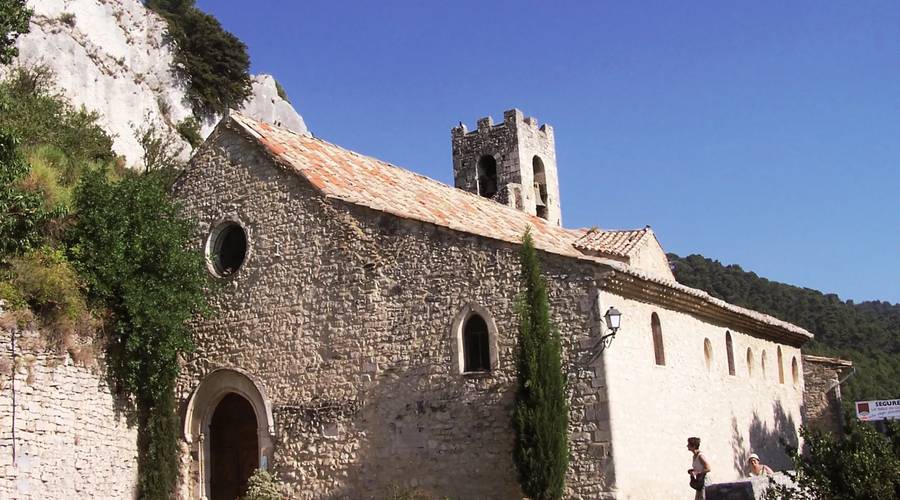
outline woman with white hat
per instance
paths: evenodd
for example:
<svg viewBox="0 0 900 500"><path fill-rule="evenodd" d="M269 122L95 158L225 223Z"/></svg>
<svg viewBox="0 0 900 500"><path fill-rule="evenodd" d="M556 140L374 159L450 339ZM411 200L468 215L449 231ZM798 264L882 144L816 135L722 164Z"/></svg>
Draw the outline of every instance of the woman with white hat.
<svg viewBox="0 0 900 500"><path fill-rule="evenodd" d="M774 473L772 469L768 466L761 463L759 458L757 454L751 453L748 459L750 466L750 476L754 477L770 475Z"/></svg>

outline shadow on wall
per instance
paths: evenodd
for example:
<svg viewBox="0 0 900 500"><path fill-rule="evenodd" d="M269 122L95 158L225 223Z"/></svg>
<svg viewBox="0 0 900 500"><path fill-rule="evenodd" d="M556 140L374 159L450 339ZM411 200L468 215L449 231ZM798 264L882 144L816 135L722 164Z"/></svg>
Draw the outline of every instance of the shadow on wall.
<svg viewBox="0 0 900 500"><path fill-rule="evenodd" d="M762 420L758 412L754 412L749 431L749 444L739 429L737 419L732 416L732 438L733 464L734 470L743 477L749 476L749 469L748 458L751 453L756 453L764 464L768 465L775 471L791 469L793 464L786 452L786 447L797 448L799 441L797 430L797 425L792 416L787 413L780 401L775 401L772 406L773 422L771 429L768 423Z"/></svg>

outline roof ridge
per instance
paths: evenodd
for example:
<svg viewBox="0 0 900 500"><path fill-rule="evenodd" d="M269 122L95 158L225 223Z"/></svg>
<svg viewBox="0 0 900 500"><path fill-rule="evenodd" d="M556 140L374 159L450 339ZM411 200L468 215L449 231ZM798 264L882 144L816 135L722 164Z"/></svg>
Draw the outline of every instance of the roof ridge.
<svg viewBox="0 0 900 500"><path fill-rule="evenodd" d="M519 215L524 215L549 226L549 222L535 215L530 214L501 203L496 202L474 193L450 185L412 170L405 168L375 157L357 152L318 137L302 135L288 129L254 119L237 112L233 112L229 115L250 123L240 123L241 125L253 127L253 124L264 125L293 135L302 140L309 140L319 142L355 156L369 160L392 168L404 174L412 175L432 184L436 184L442 187L450 189L476 200L479 204L487 202L494 204L491 208L501 207L505 210L513 212ZM550 226L568 232L574 231L569 228ZM254 129L255 133L261 136L259 132Z"/></svg>

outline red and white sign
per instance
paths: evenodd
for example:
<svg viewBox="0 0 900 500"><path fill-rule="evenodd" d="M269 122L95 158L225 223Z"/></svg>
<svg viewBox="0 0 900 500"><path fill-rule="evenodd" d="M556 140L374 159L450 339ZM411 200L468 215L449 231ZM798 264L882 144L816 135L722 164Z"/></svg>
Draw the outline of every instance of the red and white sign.
<svg viewBox="0 0 900 500"><path fill-rule="evenodd" d="M900 419L900 399L892 400L860 401L856 402L856 413L858 418L862 421L887 420Z"/></svg>

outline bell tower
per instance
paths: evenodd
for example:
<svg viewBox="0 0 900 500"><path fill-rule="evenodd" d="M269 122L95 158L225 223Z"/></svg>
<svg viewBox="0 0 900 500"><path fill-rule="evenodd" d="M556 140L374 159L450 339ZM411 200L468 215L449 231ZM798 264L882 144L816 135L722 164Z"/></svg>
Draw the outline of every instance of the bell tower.
<svg viewBox="0 0 900 500"><path fill-rule="evenodd" d="M536 118L524 117L520 110L514 109L504 112L503 122L495 125L491 117L480 118L477 123L477 129L470 132L462 122L451 130L454 179L456 187L542 218L557 226L561 226L561 214L553 128L546 124L539 126Z"/></svg>

